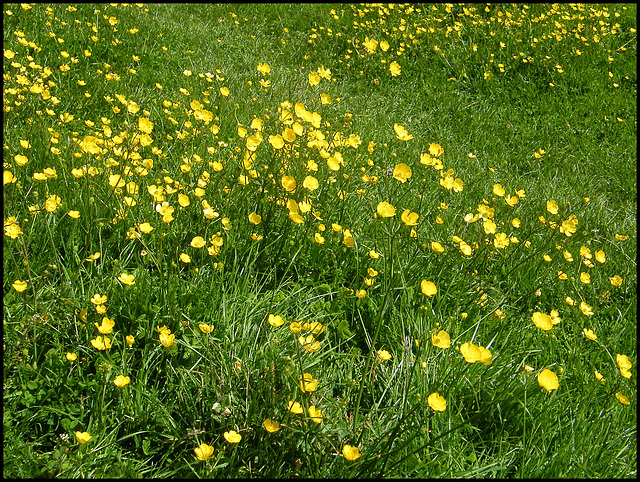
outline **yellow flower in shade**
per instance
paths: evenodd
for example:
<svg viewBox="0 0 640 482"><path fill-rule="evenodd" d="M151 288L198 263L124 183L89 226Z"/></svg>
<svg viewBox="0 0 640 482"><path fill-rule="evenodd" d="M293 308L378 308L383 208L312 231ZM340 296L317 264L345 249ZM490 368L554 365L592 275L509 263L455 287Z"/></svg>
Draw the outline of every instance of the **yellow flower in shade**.
<svg viewBox="0 0 640 482"><path fill-rule="evenodd" d="M223 433L225 440L229 443L235 444L240 442L242 438L242 436L235 431L231 430Z"/></svg>
<svg viewBox="0 0 640 482"><path fill-rule="evenodd" d="M460 345L460 352L464 357L466 362L472 364L478 361L480 361L481 357L481 353L478 347L472 343L467 342Z"/></svg>
<svg viewBox="0 0 640 482"><path fill-rule="evenodd" d="M305 372L300 378L299 385L302 392L314 392L318 385L319 381L313 378L311 374Z"/></svg>
<svg viewBox="0 0 640 482"><path fill-rule="evenodd" d="M378 350L376 353L378 357L381 361L386 361L391 359L392 357L392 355L386 350Z"/></svg>
<svg viewBox="0 0 640 482"><path fill-rule="evenodd" d="M135 275L131 274L123 273L116 278L121 282L126 285L134 285L135 283Z"/></svg>
<svg viewBox="0 0 640 482"><path fill-rule="evenodd" d="M550 393L551 391L555 390L559 387L559 383L557 375L553 371L546 369L538 374L537 378L539 385Z"/></svg>
<svg viewBox="0 0 640 482"><path fill-rule="evenodd" d="M544 313L538 312L537 311L532 314L532 320L535 326L542 330L547 331L552 330L553 326L550 316Z"/></svg>
<svg viewBox="0 0 640 482"><path fill-rule="evenodd" d="M395 122L393 127L395 132L398 139L402 141L407 141L413 139L413 136L409 134L407 130L402 126L396 123Z"/></svg>
<svg viewBox="0 0 640 482"><path fill-rule="evenodd" d="M263 427L269 432L272 433L277 432L280 428L280 424L270 419L265 419L263 423Z"/></svg>
<svg viewBox="0 0 640 482"><path fill-rule="evenodd" d="M415 226L418 224L417 222L419 215L416 213L411 212L408 208L407 210L406 210L402 213L401 218L402 221L405 225L410 226Z"/></svg>
<svg viewBox="0 0 640 482"><path fill-rule="evenodd" d="M205 246L206 242L203 237L199 236L196 236L191 240L190 245L195 248L199 249Z"/></svg>
<svg viewBox="0 0 640 482"><path fill-rule="evenodd" d="M616 232L615 237L616 239L620 241L626 241L628 238L629 240L629 236L617 234ZM17 156L15 156L16 160L17 164L18 163ZM22 165L24 164L19 164Z"/></svg>
<svg viewBox="0 0 640 482"><path fill-rule="evenodd" d="M87 262L92 262L100 258L101 254L100 252L97 252L92 255L91 255L87 258L86 259Z"/></svg>
<svg viewBox="0 0 640 482"><path fill-rule="evenodd" d="M26 290L28 285L26 281L18 280L16 280L12 285L13 289L18 292L22 292Z"/></svg>
<svg viewBox="0 0 640 482"><path fill-rule="evenodd" d="M66 359L70 362L74 362L77 358L77 354L69 352L67 353L66 354Z"/></svg>
<svg viewBox="0 0 640 482"><path fill-rule="evenodd" d="M323 415L321 410L316 408L314 405L311 405L308 410L309 416L313 422L317 424L321 424L323 419Z"/></svg>
<svg viewBox="0 0 640 482"><path fill-rule="evenodd" d="M159 340L163 346L168 348L174 344L175 336L175 334L173 334L165 332L161 332L159 336Z"/></svg>
<svg viewBox="0 0 640 482"><path fill-rule="evenodd" d="M428 405L435 411L442 412L446 410L446 400L436 392L429 395L428 400Z"/></svg>
<svg viewBox="0 0 640 482"><path fill-rule="evenodd" d="M354 246L355 244L355 240L349 229L345 229L343 232L343 243L349 248Z"/></svg>
<svg viewBox="0 0 640 482"><path fill-rule="evenodd" d="M98 325L98 322L94 323L100 334L109 334L113 331L112 330L115 325L114 321L105 316L106 317L103 317L101 325Z"/></svg>
<svg viewBox="0 0 640 482"><path fill-rule="evenodd" d="M202 323L198 325L198 326L202 333L208 334L212 332L215 326L207 324L202 324Z"/></svg>
<svg viewBox="0 0 640 482"><path fill-rule="evenodd" d="M80 444L84 444L88 442L92 437L88 432L84 432L76 431L75 433L76 439Z"/></svg>
<svg viewBox="0 0 640 482"><path fill-rule="evenodd" d="M257 214L254 212L252 212L248 217L249 221L253 224L256 225L260 224L261 220L261 216Z"/></svg>
<svg viewBox="0 0 640 482"><path fill-rule="evenodd" d="M593 341L597 340L597 336L594 332L594 331L590 329L584 328L583 331L584 335L590 340L594 340Z"/></svg>
<svg viewBox="0 0 640 482"><path fill-rule="evenodd" d="M284 324L284 322L283 318L279 315L277 315L269 314L268 319L269 324L274 327L278 327Z"/></svg>
<svg viewBox="0 0 640 482"><path fill-rule="evenodd" d="M358 448L350 445L344 445L342 452L343 456L349 461L354 461L361 457L361 454Z"/></svg>
<svg viewBox="0 0 640 482"><path fill-rule="evenodd" d="M132 335L127 335L125 339L128 346L132 346L135 342L135 337Z"/></svg>
<svg viewBox="0 0 640 482"><path fill-rule="evenodd" d="M370 250L369 253L370 258L373 259L378 259L380 256L381 255L374 250Z"/></svg>
<svg viewBox="0 0 640 482"><path fill-rule="evenodd" d="M113 382L117 387L121 388L129 384L130 382L130 377L121 375L120 375L115 378Z"/></svg>
<svg viewBox="0 0 640 482"><path fill-rule="evenodd" d="M432 335L432 344L437 347L442 349L446 349L450 347L451 343L450 339L450 335L444 330L440 330L437 334L435 331Z"/></svg>
<svg viewBox="0 0 640 482"><path fill-rule="evenodd" d="M290 331L294 333L298 333L301 331L302 327L302 326L299 322L295 321L290 324Z"/></svg>
<svg viewBox="0 0 640 482"><path fill-rule="evenodd" d="M581 302L579 307L581 312L585 315L587 316L591 316L594 314L592 310L591 306L590 306L584 302Z"/></svg>
<svg viewBox="0 0 640 482"><path fill-rule="evenodd" d="M558 279L562 280L566 280L568 279L568 275L566 273L562 271L558 271L557 273Z"/></svg>
<svg viewBox="0 0 640 482"><path fill-rule="evenodd" d="M324 238L320 233L315 233L314 236L314 240L319 244L324 244L325 239Z"/></svg>
<svg viewBox="0 0 640 482"><path fill-rule="evenodd" d="M297 402L289 401L288 403L287 410L295 414L301 414L304 412L302 406Z"/></svg>
<svg viewBox="0 0 640 482"><path fill-rule="evenodd" d="M628 398L622 394L618 392L615 396L619 402L625 405L630 405L630 402Z"/></svg>
<svg viewBox="0 0 640 482"><path fill-rule="evenodd" d="M547 201L547 211L552 214L557 214L558 212L558 208L559 208L555 200L549 200L551 201Z"/></svg>
<svg viewBox="0 0 640 482"><path fill-rule="evenodd" d="M389 66L391 76L393 77L398 76L401 74L401 66L395 61L393 61Z"/></svg>
<svg viewBox="0 0 640 482"><path fill-rule="evenodd" d="M421 291L424 295L430 297L434 296L437 292L438 291L436 286L433 282L425 280L422 280L420 285Z"/></svg>
<svg viewBox="0 0 640 482"><path fill-rule="evenodd" d="M381 201L377 206L376 212L382 217L389 218L387 217L392 217L396 214L396 210L394 206L393 206L389 203L385 201Z"/></svg>
<svg viewBox="0 0 640 482"><path fill-rule="evenodd" d="M502 184L495 184L493 187L493 193L498 196L504 196L505 192L505 189L500 185Z"/></svg>
<svg viewBox="0 0 640 482"><path fill-rule="evenodd" d="M622 285L623 280L620 276L616 275L614 277L610 277L609 279L612 286L618 287Z"/></svg>
<svg viewBox="0 0 640 482"><path fill-rule="evenodd" d="M403 163L398 163L395 167L392 174L393 178L401 182L401 183L405 183L412 176L412 172L409 166Z"/></svg>
<svg viewBox="0 0 640 482"><path fill-rule="evenodd" d="M214 447L213 447L204 443L193 450L196 456L200 461L204 461L213 457Z"/></svg>
<svg viewBox="0 0 640 482"><path fill-rule="evenodd" d="M599 371L595 370L594 374L596 379L601 382L603 383L607 381L605 379L604 377Z"/></svg>

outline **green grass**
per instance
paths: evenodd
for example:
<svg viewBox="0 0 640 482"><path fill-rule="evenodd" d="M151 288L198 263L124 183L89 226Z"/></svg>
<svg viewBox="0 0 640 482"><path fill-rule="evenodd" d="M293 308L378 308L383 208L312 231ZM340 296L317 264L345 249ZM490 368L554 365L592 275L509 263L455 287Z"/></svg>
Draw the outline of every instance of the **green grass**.
<svg viewBox="0 0 640 482"><path fill-rule="evenodd" d="M341 5L337 4L123 5L4 5L4 244L3 379L4 477L632 477L637 475L636 412L636 54L636 5ZM558 388L545 391L537 377L546 369L558 376ZM210 458L200 462L193 451L203 443L214 448ZM307 372L319 385L301 391L300 378ZM540 329L532 320L556 314L555 323ZM451 345L441 349L433 336L444 329ZM401 163L412 171L405 183L393 170ZM97 335L109 337L111 348L95 349ZM358 447L361 457L347 461L345 446ZM394 216L380 216L383 200L396 208ZM110 334L99 334L104 316L114 323ZM264 428L266 418L281 424L274 434ZM407 226L405 209L418 215L415 226ZM430 396L436 392L447 402L442 411ZM119 374L131 378L125 387L113 384ZM230 430L242 435L238 444L227 441ZM421 289L427 281L434 283L436 294ZM402 141L396 123L413 138ZM85 444L76 437L82 431L92 436ZM390 75L393 61L401 67L400 75ZM469 343L485 349L468 354ZM296 401L303 413L286 409Z"/></svg>

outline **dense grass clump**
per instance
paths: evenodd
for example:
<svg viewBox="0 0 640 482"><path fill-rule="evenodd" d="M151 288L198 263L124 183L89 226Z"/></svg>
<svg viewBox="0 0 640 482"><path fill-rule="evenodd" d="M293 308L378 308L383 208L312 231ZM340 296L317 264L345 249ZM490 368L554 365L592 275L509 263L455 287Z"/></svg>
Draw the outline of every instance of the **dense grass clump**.
<svg viewBox="0 0 640 482"><path fill-rule="evenodd" d="M408 477L630 477L636 475L636 97L636 5L290 4L260 5L8 4L4 6L3 118L4 208L4 477Z"/></svg>

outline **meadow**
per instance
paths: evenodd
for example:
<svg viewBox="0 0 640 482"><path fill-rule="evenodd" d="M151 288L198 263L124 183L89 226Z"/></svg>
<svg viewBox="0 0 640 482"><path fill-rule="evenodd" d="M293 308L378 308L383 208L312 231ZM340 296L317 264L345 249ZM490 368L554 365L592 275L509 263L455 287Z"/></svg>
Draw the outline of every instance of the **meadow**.
<svg viewBox="0 0 640 482"><path fill-rule="evenodd" d="M3 92L3 477L288 477L637 477L637 229L636 4L3 4Z"/></svg>

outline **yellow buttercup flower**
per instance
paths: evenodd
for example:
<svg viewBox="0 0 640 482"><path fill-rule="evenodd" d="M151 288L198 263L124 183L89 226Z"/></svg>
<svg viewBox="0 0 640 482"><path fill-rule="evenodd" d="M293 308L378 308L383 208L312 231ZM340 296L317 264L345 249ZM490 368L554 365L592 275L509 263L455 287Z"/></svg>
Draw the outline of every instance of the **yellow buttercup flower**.
<svg viewBox="0 0 640 482"><path fill-rule="evenodd" d="M129 384L130 382L130 377L121 375L120 375L115 378L113 383L118 387L121 388Z"/></svg>
<svg viewBox="0 0 640 482"><path fill-rule="evenodd" d="M12 285L13 289L18 292L22 292L26 290L28 285L26 281L18 280L16 280Z"/></svg>
<svg viewBox="0 0 640 482"><path fill-rule="evenodd" d="M349 445L345 445L342 450L342 453L345 458L349 461L354 461L361 457L361 454L358 448L358 447L353 446Z"/></svg>
<svg viewBox="0 0 640 482"><path fill-rule="evenodd" d="M302 406L297 402L289 401L287 408L287 410L288 410L295 414L301 414L304 412Z"/></svg>
<svg viewBox="0 0 640 482"><path fill-rule="evenodd" d="M446 410L446 400L436 392L429 395L428 400L428 405L435 411L442 412Z"/></svg>
<svg viewBox="0 0 640 482"><path fill-rule="evenodd" d="M242 438L240 434L233 430L231 430L223 433L225 440L229 443L235 444L240 442Z"/></svg>
<svg viewBox="0 0 640 482"><path fill-rule="evenodd" d="M280 428L280 424L270 419L266 419L263 423L263 426L268 432L273 433L279 430Z"/></svg>
<svg viewBox="0 0 640 482"><path fill-rule="evenodd" d="M76 439L80 444L84 444L88 442L92 437L88 432L84 432L76 431L75 433Z"/></svg>
<svg viewBox="0 0 640 482"><path fill-rule="evenodd" d="M204 443L193 450L196 456L200 461L204 461L213 457L214 448L211 446Z"/></svg>
<svg viewBox="0 0 640 482"><path fill-rule="evenodd" d="M432 344L438 348L445 349L449 348L451 343L449 334L445 330L440 330L438 333L434 332L432 335Z"/></svg>
<svg viewBox="0 0 640 482"><path fill-rule="evenodd" d="M396 214L396 210L394 206L384 200L377 205L377 209L376 210L379 215L386 218L388 217L392 217Z"/></svg>
<svg viewBox="0 0 640 482"><path fill-rule="evenodd" d="M537 378L539 385L550 393L551 391L555 390L559 387L559 383L557 375L553 371L546 369L538 374Z"/></svg>
<svg viewBox="0 0 640 482"><path fill-rule="evenodd" d="M395 132L398 139L402 141L407 141L413 139L413 136L409 134L407 130L402 126L396 123L395 122L393 127Z"/></svg>
<svg viewBox="0 0 640 482"><path fill-rule="evenodd" d="M395 167L391 176L402 183L405 183L410 177L411 179L412 173L411 168L407 165L403 163L398 163Z"/></svg>
<svg viewBox="0 0 640 482"><path fill-rule="evenodd" d="M421 292L426 296L431 297L438 293L436 292L438 291L436 286L433 282L425 280L422 280L420 287L421 288Z"/></svg>
<svg viewBox="0 0 640 482"><path fill-rule="evenodd" d="M208 334L212 332L215 326L207 324L202 324L202 323L198 325L198 326L202 333Z"/></svg>
<svg viewBox="0 0 640 482"><path fill-rule="evenodd" d="M175 334L168 333L164 331L160 333L159 338L160 341L163 346L168 348L174 344L175 336Z"/></svg>
<svg viewBox="0 0 640 482"><path fill-rule="evenodd" d="M130 286L135 284L135 275L131 274L123 273L119 275L117 279L124 284Z"/></svg>
<svg viewBox="0 0 640 482"><path fill-rule="evenodd" d="M412 212L408 209L407 209L401 214L401 219L404 224L408 226L417 226L417 222L419 215L416 213Z"/></svg>
<svg viewBox="0 0 640 482"><path fill-rule="evenodd" d="M302 392L314 392L318 385L319 381L313 378L311 374L305 372L300 378L299 386Z"/></svg>

